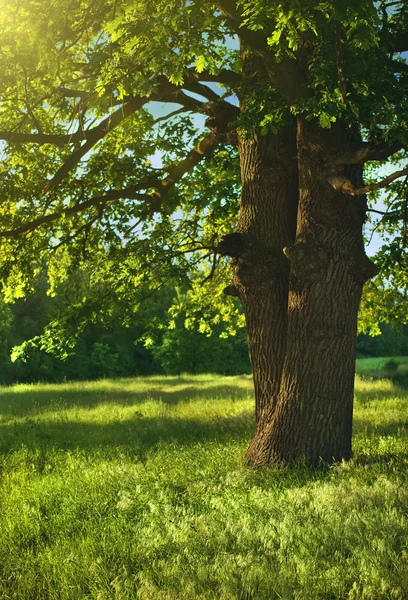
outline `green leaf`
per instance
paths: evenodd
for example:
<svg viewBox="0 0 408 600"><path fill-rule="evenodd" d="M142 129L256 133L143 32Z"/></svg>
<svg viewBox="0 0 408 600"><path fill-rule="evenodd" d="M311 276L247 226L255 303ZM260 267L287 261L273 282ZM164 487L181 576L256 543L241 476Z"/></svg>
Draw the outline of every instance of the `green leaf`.
<svg viewBox="0 0 408 600"><path fill-rule="evenodd" d="M202 55L201 55L197 57L195 64L196 70L198 73L202 73L205 70L206 66L206 57Z"/></svg>

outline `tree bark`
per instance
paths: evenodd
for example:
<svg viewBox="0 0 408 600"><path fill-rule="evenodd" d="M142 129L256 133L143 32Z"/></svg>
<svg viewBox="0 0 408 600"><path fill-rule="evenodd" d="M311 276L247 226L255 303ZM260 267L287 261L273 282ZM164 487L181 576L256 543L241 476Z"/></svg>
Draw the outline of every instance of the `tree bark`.
<svg viewBox="0 0 408 600"><path fill-rule="evenodd" d="M286 248L285 253L291 264L286 354L279 394L273 410L263 411L253 440L247 452L248 464L257 466L279 462L286 463L302 457L315 466L320 460L331 462L350 458L355 365L355 345L358 307L364 281L374 274L375 267L365 255L362 234L366 211L365 197L356 198L334 190L328 182L328 173L333 167L328 163L319 139L319 131L312 124L299 120L297 137L299 180L299 203L295 244ZM362 181L361 167L344 167L342 173L359 186Z"/></svg>
<svg viewBox="0 0 408 600"><path fill-rule="evenodd" d="M293 243L295 235L298 194L296 147L296 127L286 127L277 134L261 135L257 132L242 135L238 143L241 165L242 189L239 222L236 232L242 235L241 250L236 252L233 258L233 284L240 297L246 318L248 342L254 382L256 403L256 417L258 422L266 406L269 412L273 410L278 396L285 354L287 331L287 310L289 263L283 252L283 248Z"/></svg>

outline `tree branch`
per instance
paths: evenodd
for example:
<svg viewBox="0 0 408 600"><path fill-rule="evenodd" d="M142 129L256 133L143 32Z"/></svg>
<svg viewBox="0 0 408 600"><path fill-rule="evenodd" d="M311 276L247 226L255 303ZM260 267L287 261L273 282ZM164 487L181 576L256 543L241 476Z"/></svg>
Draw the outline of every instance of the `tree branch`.
<svg viewBox="0 0 408 600"><path fill-rule="evenodd" d="M151 213L160 211L162 202L165 195L185 174L200 162L203 158L211 153L213 149L223 141L224 136L210 132L189 152L185 159L176 164L163 169L169 174L161 180L156 177L148 177L142 180L138 184L119 190L109 190L102 196L94 197L74 205L34 219L11 230L0 231L0 238L8 238L17 237L21 234L32 231L43 225L48 225L59 219L83 212L95 206L103 206L109 201L124 199L142 200L149 203ZM140 193L152 187L156 191L149 193Z"/></svg>
<svg viewBox="0 0 408 600"><path fill-rule="evenodd" d="M10 132L0 131L0 140L7 141L13 143L34 143L42 145L46 144L63 145L82 141L86 139L86 131L79 130L72 134L35 134Z"/></svg>
<svg viewBox="0 0 408 600"><path fill-rule="evenodd" d="M96 94L94 93L96 92L92 92L84 90L76 90L69 88L67 88L62 86L57 89L57 91L61 93L62 96L72 98L89 98Z"/></svg>
<svg viewBox="0 0 408 600"><path fill-rule="evenodd" d="M376 190L386 187L390 183L399 178L404 176L408 176L408 168L406 168L395 172L382 180L376 183L357 188L352 184L350 180L342 176L336 176L329 179L329 183L337 190L353 196L363 195Z"/></svg>
<svg viewBox="0 0 408 600"><path fill-rule="evenodd" d="M156 187L159 204L158 209L160 211L161 202L164 196L183 176L186 173L196 166L205 156L207 156L223 141L224 137L213 132L209 132L203 139L199 141L195 148L191 150L185 159L174 165L165 169L168 173L168 176L160 182L160 185Z"/></svg>
<svg viewBox="0 0 408 600"><path fill-rule="evenodd" d="M400 210L390 211L381 211L374 209L369 209L371 208L367 209L367 212L369 212L383 216L391 217L400 216L400 221L402 218L401 212Z"/></svg>
<svg viewBox="0 0 408 600"><path fill-rule="evenodd" d="M149 101L148 97L143 97L129 99L125 104L103 120L99 125L89 130L79 129L72 134L33 134L9 132L0 132L0 140L3 140L16 143L36 143L41 145L46 144L63 145L85 141L92 146L118 125L126 118L140 108ZM84 146L77 151L80 152ZM87 152L89 148L83 153Z"/></svg>
<svg viewBox="0 0 408 600"><path fill-rule="evenodd" d="M403 72L408 73L408 64L406 63L401 62L397 60L391 59L389 62L393 69L398 72Z"/></svg>
<svg viewBox="0 0 408 600"><path fill-rule="evenodd" d="M220 99L220 95L213 91L210 87L202 85L199 81L190 81L182 86L186 90L202 96L206 98L207 100L212 101L216 101Z"/></svg>
<svg viewBox="0 0 408 600"><path fill-rule="evenodd" d="M369 161L385 160L403 148L402 142L379 142L377 143L367 143L363 144L357 149L348 150L342 154L334 156L332 160L336 165L347 164L363 164Z"/></svg>
<svg viewBox="0 0 408 600"><path fill-rule="evenodd" d="M398 31L394 36L394 38L391 44L389 44L389 51L394 52L394 53L399 52L397 53L408 51L408 31Z"/></svg>
<svg viewBox="0 0 408 600"><path fill-rule="evenodd" d="M181 90L166 80L161 83L159 92L146 97L137 97L131 98L119 109L110 115L88 133L86 142L79 148L72 153L45 186L42 196L56 189L69 172L73 170L83 157L91 150L93 146L115 128L124 120L139 109L148 102L154 100L164 100L179 103L192 110L204 110L204 104L188 96Z"/></svg>
<svg viewBox="0 0 408 600"><path fill-rule="evenodd" d="M80 233L84 232L89 233L89 231L95 222L99 219L99 215L92 218L83 225L77 229L74 233L66 237L59 241L59 243L52 247L52 252L54 252L64 245L75 239Z"/></svg>
<svg viewBox="0 0 408 600"><path fill-rule="evenodd" d="M88 153L94 145L120 124L124 120L143 106L149 99L140 97L131 99L119 109L110 115L88 133L86 142L79 148L72 153L57 171L53 177L46 184L43 191L42 196L57 188L68 173L74 169L84 155Z"/></svg>
<svg viewBox="0 0 408 600"><path fill-rule="evenodd" d="M86 141L93 145L113 129L128 116L140 108L145 104L153 100L181 104L187 109L200 112L204 112L203 108L204 104L199 101L188 96L179 88L170 84L163 86L163 93L153 94L147 97L135 97L125 98L125 104L103 120L98 126L88 130L84 130L80 128L75 132L71 134L41 134L21 133L0 131L0 140L3 140L14 143L27 143L63 145Z"/></svg>
<svg viewBox="0 0 408 600"><path fill-rule="evenodd" d="M189 79L190 77L199 82L211 82L224 84L228 85L233 84L238 84L242 82L242 75L231 70L223 69L217 74L211 74L204 71L200 73L191 69L188 69Z"/></svg>
<svg viewBox="0 0 408 600"><path fill-rule="evenodd" d="M73 133L65 134L21 133L11 131L0 131L0 140L16 143L25 143L63 145L85 142L95 143L116 126L115 120L122 115L120 122L127 116L123 114L132 103L137 103L138 107L132 110L133 112L150 101L161 101L181 104L185 109L206 114L205 103L189 96L179 87L172 84L163 78L160 79L158 92L146 97L130 97L124 99L125 104L96 127L89 130L79 129ZM241 76L233 71L221 70L220 76L196 72L188 68L188 80L183 88L202 95L210 100L220 100L219 96L208 87L200 85L200 81L207 82L213 82L228 83L241 81ZM93 92L71 89L62 87L57 90L67 97L78 98L88 98L92 96Z"/></svg>
<svg viewBox="0 0 408 600"><path fill-rule="evenodd" d="M311 96L303 73L297 61L287 56L283 56L278 63L268 43L268 37L262 30L252 31L245 26L235 0L217 0L216 4L218 8L224 15L230 26L243 42L249 46L262 58L272 83L287 101L291 105L295 104L297 100L301 98L306 99Z"/></svg>
<svg viewBox="0 0 408 600"><path fill-rule="evenodd" d="M95 197L74 205L74 206L39 217L20 226L14 229L0 232L0 237L8 238L17 237L21 234L32 231L43 225L49 224L61 218L83 212L90 208L102 205L108 201L123 198L137 198L134 192L129 196L131 187L123 190L113 190L109 191L104 195L99 197Z"/></svg>

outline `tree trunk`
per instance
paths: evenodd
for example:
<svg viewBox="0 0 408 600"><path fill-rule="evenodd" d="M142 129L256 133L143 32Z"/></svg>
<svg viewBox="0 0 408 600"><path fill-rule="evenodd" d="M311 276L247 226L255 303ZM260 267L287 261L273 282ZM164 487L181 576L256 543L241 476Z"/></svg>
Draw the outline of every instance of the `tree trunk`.
<svg viewBox="0 0 408 600"><path fill-rule="evenodd" d="M283 252L283 248L293 243L295 235L298 193L295 127L287 127L276 134L261 135L257 132L241 136L239 143L239 151L241 163L242 187L240 214L237 232L242 235L241 251L235 253L233 264L234 269L233 284L240 297L246 318L248 340L255 390L257 422L266 407L271 411L277 400L284 361L287 331L287 310L289 263Z"/></svg>
<svg viewBox="0 0 408 600"><path fill-rule="evenodd" d="M273 411L264 411L247 454L248 463L256 466L279 462L289 462L304 456L312 465L322 460L330 462L350 458L355 365L355 347L358 307L364 281L374 274L374 266L365 255L362 234L362 226L365 219L366 201L364 197L352 197L334 190L328 182L330 168L319 141L319 132L309 123L300 120L298 129L299 204L295 245L284 249L291 265L286 355L278 400ZM352 167L343 172L357 185L361 185L362 178L361 168Z"/></svg>

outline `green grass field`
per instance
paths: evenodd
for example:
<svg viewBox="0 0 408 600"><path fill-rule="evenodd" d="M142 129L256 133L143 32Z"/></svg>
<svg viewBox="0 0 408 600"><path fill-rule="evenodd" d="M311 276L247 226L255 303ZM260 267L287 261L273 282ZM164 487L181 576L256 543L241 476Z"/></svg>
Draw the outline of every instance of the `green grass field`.
<svg viewBox="0 0 408 600"><path fill-rule="evenodd" d="M354 446L355 456L351 462L313 471L302 465L289 468L250 470L243 466L243 456L254 426L251 377L198 376L160 377L53 385L21 385L0 389L0 600L102 600L155 599L272 600L408 599L408 393L387 380L357 380Z"/></svg>

